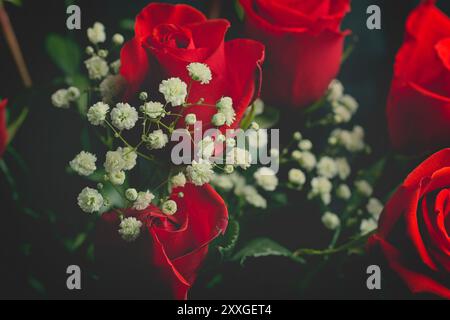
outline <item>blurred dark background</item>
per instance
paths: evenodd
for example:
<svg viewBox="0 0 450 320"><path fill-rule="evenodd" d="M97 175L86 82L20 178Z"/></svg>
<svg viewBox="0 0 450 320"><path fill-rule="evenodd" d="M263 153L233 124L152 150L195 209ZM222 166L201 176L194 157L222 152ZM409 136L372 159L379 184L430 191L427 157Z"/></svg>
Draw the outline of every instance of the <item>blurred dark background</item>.
<svg viewBox="0 0 450 320"><path fill-rule="evenodd" d="M76 264L87 270L91 269L89 232L81 233L91 221L76 207L76 197L82 185L82 180L66 174L65 169L68 162L81 147L80 134L83 124L79 117L54 109L50 103L50 96L57 87L55 80L63 76L50 59L44 46L48 34L55 33L73 38L80 44L87 44L85 37L86 29L98 20L104 23L110 36L117 31L130 38L133 33L123 29L123 18L133 19L149 0L85 0L73 1L51 0L25 0L21 8L6 3L6 7L23 50L34 84L31 90L24 90L2 33L0 37L0 96L10 98L11 115L16 117L21 107L28 106L32 112L11 146L18 154L9 153L4 157L16 182L18 200L13 200L15 194L4 177L0 177L0 208L1 213L0 250L0 298L95 298L88 285L95 280L95 274L83 273L84 287L80 292L69 292L65 286L67 265ZM345 85L347 92L355 96L360 103L359 121L367 128L369 143L374 146L375 157L389 151L385 125L384 110L392 73L395 54L402 42L406 16L418 2L414 0L353 0L352 11L345 20L344 27L353 30L352 42L356 39L355 50L343 66L339 77ZM297 265L275 258L268 258L262 263L251 262L243 268L236 265L225 266L234 274L232 281L224 281L218 290L204 289L211 279L201 278L192 292L192 298L295 298L295 291L290 288L291 279L299 270ZM348 276L336 282L323 277L306 297L319 298L373 298L365 288L365 260L359 257L350 265L341 266ZM288 222L289 216L280 215L272 228L272 237L281 241L287 234L291 241L297 239L295 223ZM67 31L66 26L66 6L71 3L79 5L82 11L82 31ZM382 9L382 31L371 31L366 28L366 7L377 3ZM221 16L233 21L229 37L239 36L241 26L236 16L232 1L225 0ZM191 4L208 14L210 1L165 1ZM439 0L439 6L450 15L450 2ZM401 168L394 173L401 178L408 168ZM309 234L301 234L298 239L308 238ZM261 224L268 222L262 218Z"/></svg>

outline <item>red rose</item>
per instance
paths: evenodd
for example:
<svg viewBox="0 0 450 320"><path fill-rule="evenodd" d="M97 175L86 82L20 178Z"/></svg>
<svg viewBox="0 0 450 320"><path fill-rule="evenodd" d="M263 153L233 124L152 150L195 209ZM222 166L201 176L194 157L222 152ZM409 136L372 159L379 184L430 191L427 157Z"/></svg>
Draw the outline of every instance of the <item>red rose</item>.
<svg viewBox="0 0 450 320"><path fill-rule="evenodd" d="M388 203L381 217L378 233L372 237L369 242L370 246L380 248L392 269L396 271L414 293L430 293L450 299L450 149L445 149L432 156L416 168L407 178Z"/></svg>
<svg viewBox="0 0 450 320"><path fill-rule="evenodd" d="M171 77L178 77L187 83L191 82L186 69L188 64L195 62L206 63L212 71L213 80L208 85L202 85L197 82L193 83L190 91L189 102L194 103L204 98L204 104L215 104L222 96L228 96L233 99L236 118L234 126L238 125L240 120L255 94L255 76L264 58L264 46L254 41L241 39L225 42L224 37L230 25L228 21L220 19L216 20L208 20L202 13L187 5L175 5L152 3L142 10L136 19L135 32L135 38L127 43L121 51L121 73L129 84L126 97L130 98L140 90L145 90L151 92L157 92L157 86L161 80ZM195 113L198 120L203 122L207 128L217 110L202 106L195 106L188 108L183 108L183 113ZM180 121L180 126L184 126L184 121Z"/></svg>
<svg viewBox="0 0 450 320"><path fill-rule="evenodd" d="M183 188L179 188L173 191L171 198L177 203L178 211L172 216L164 215L160 209L152 205L142 212L131 209L126 210L125 216L135 218L143 223L140 236L135 242L129 243L125 242L118 233L120 221L117 212L112 212L103 214L97 230L96 252L101 263L105 264L106 269L114 269L119 270L112 281L118 281L122 278L137 276L140 280L149 278L156 279L160 285L157 289L160 294L167 290L171 291L174 298L179 299L186 299L188 291L194 281L198 270L207 254L209 243L226 230L228 221L228 212L223 200L209 185L199 187L189 184ZM132 275L127 264L131 264L138 268L142 274ZM181 191L185 194L181 199L178 195ZM131 284L132 289L140 285L138 280L137 285ZM156 288L149 287L143 290L151 290Z"/></svg>
<svg viewBox="0 0 450 320"><path fill-rule="evenodd" d="M406 34L405 41L397 56L396 61L393 80L387 107L387 115L390 135L393 146L404 151L421 152L431 150L440 146L449 146L450 140L450 19L434 5L435 1L428 0L422 3L409 17L406 26Z"/></svg>
<svg viewBox="0 0 450 320"><path fill-rule="evenodd" d="M287 106L295 108L307 106L319 99L325 92L332 79L336 77L339 70L343 52L344 40L346 32L340 32L340 25L345 15L350 9L350 0L240 0L246 14L246 28L249 36L260 41L266 45L267 58L264 67L264 79L262 94L265 101L276 106Z"/></svg>
<svg viewBox="0 0 450 320"><path fill-rule="evenodd" d="M0 103L0 157L2 156L6 148L8 139L8 134L6 120L6 112L7 100L1 100Z"/></svg>

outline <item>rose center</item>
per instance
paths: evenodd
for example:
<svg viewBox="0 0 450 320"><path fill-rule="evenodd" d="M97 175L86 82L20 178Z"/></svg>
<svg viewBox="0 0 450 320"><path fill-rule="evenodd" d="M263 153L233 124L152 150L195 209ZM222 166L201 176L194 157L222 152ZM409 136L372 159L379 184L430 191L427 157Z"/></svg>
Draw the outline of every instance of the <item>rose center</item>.
<svg viewBox="0 0 450 320"><path fill-rule="evenodd" d="M171 24L162 24L155 28L153 32L153 38L160 43L173 48L181 48L185 49L189 48L192 44L192 38L190 33L187 29Z"/></svg>

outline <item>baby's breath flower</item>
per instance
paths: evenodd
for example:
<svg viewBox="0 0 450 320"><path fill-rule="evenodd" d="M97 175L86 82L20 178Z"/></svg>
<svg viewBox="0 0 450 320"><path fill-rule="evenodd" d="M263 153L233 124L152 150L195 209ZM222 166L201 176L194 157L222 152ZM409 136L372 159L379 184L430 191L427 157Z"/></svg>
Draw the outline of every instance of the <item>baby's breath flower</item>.
<svg viewBox="0 0 450 320"><path fill-rule="evenodd" d="M274 171L271 169L267 167L262 167L255 172L254 175L256 182L260 187L267 191L274 191L278 185L278 179Z"/></svg>
<svg viewBox="0 0 450 320"><path fill-rule="evenodd" d="M336 195L339 199L346 200L350 199L352 195L350 188L346 184L342 184L338 186L336 190Z"/></svg>
<svg viewBox="0 0 450 320"><path fill-rule="evenodd" d="M78 197L78 204L79 206L84 212L88 213L92 213L100 211L104 203L103 197L102 196L97 190L87 187L86 188L82 190Z"/></svg>
<svg viewBox="0 0 450 320"><path fill-rule="evenodd" d="M378 228L378 224L375 220L371 219L364 219L361 221L360 230L360 231L362 235L367 234L371 232L376 230Z"/></svg>
<svg viewBox="0 0 450 320"><path fill-rule="evenodd" d="M299 132L295 132L293 135L294 140L299 141L302 139L302 134Z"/></svg>
<svg viewBox="0 0 450 320"><path fill-rule="evenodd" d="M184 104L187 96L187 87L186 83L179 78L171 78L167 80L163 80L159 87L159 92L163 94L167 102L173 104L171 105L175 107Z"/></svg>
<svg viewBox="0 0 450 320"><path fill-rule="evenodd" d="M124 39L123 35L117 33L113 35L112 40L114 44L119 46L123 44L124 43Z"/></svg>
<svg viewBox="0 0 450 320"><path fill-rule="evenodd" d="M124 161L124 165L123 170L127 171L131 170L136 166L137 162L137 154L133 148L129 147L122 148L118 147L117 151L122 153L122 158Z"/></svg>
<svg viewBox="0 0 450 320"><path fill-rule="evenodd" d="M236 145L236 140L233 138L230 138L226 139L226 146L230 148L234 148Z"/></svg>
<svg viewBox="0 0 450 320"><path fill-rule="evenodd" d="M172 188L184 187L187 181L185 175L181 172L171 178L171 182Z"/></svg>
<svg viewBox="0 0 450 320"><path fill-rule="evenodd" d="M78 100L80 96L80 90L76 87L72 86L67 89L67 96L68 100L72 102Z"/></svg>
<svg viewBox="0 0 450 320"><path fill-rule="evenodd" d="M169 140L168 136L161 130L159 129L154 131L147 136L143 137L146 144L149 149L160 149L164 148L167 144Z"/></svg>
<svg viewBox="0 0 450 320"><path fill-rule="evenodd" d="M317 161L315 155L310 152L306 151L305 152L301 152L301 155L299 160L298 160L301 167L305 169L307 171L311 171L316 167Z"/></svg>
<svg viewBox="0 0 450 320"><path fill-rule="evenodd" d="M337 102L333 102L333 108L334 118L335 122L339 124L341 123L345 123L349 122L352 118L352 113L344 106Z"/></svg>
<svg viewBox="0 0 450 320"><path fill-rule="evenodd" d="M109 177L109 181L114 185L123 185L125 181L126 177L125 172L123 171L118 171L116 172L110 173L108 177Z"/></svg>
<svg viewBox="0 0 450 320"><path fill-rule="evenodd" d="M256 131L259 131L260 127L258 123L256 122L252 122L250 126L250 128Z"/></svg>
<svg viewBox="0 0 450 320"><path fill-rule="evenodd" d="M294 160L299 161L302 159L302 152L298 150L294 150L291 155L291 156Z"/></svg>
<svg viewBox="0 0 450 320"><path fill-rule="evenodd" d="M120 100L120 98L123 93L126 86L126 80L120 75L109 75L100 83L99 87L100 93L103 99L101 100L104 102L112 105L116 102Z"/></svg>
<svg viewBox="0 0 450 320"><path fill-rule="evenodd" d="M109 112L110 108L108 104L101 102L99 102L90 107L87 114L87 118L90 123L95 126L102 125L106 119L107 113Z"/></svg>
<svg viewBox="0 0 450 320"><path fill-rule="evenodd" d="M338 100L343 96L344 92L344 88L342 84L339 80L335 79L333 79L328 88L328 90L327 99L330 101L334 101Z"/></svg>
<svg viewBox="0 0 450 320"><path fill-rule="evenodd" d="M89 176L93 174L97 168L96 167L96 163L97 159L96 156L88 152L83 151L77 155L70 163L70 167L76 172L80 175L85 176Z"/></svg>
<svg viewBox="0 0 450 320"><path fill-rule="evenodd" d="M94 44L97 44L105 42L106 38L105 28L103 24L99 22L95 22L93 26L93 27L87 29L87 35L90 42Z"/></svg>
<svg viewBox="0 0 450 320"><path fill-rule="evenodd" d="M136 201L138 197L138 193L136 189L132 188L126 189L125 196L127 200L132 202Z"/></svg>
<svg viewBox="0 0 450 320"><path fill-rule="evenodd" d="M374 198L370 198L368 203L366 207L366 208L368 212L372 217L373 219L378 220L382 212L384 207L382 203L378 199Z"/></svg>
<svg viewBox="0 0 450 320"><path fill-rule="evenodd" d="M156 119L165 115L164 107L165 106L158 102L146 102L145 104L140 107L141 112L145 114L148 117L152 119Z"/></svg>
<svg viewBox="0 0 450 320"><path fill-rule="evenodd" d="M334 160L331 158L326 156L321 158L317 165L317 173L321 176L331 179L335 177L338 173L338 169L336 164Z"/></svg>
<svg viewBox="0 0 450 320"><path fill-rule="evenodd" d="M155 197L150 191L145 191L147 192L139 192L136 200L133 205L133 208L136 210L140 211L144 210L149 206L151 202Z"/></svg>
<svg viewBox="0 0 450 320"><path fill-rule="evenodd" d="M215 144L213 139L209 136L208 136L198 142L198 152L197 154L199 158L207 159L211 158L214 153L215 148Z"/></svg>
<svg viewBox="0 0 450 320"><path fill-rule="evenodd" d="M230 191L234 186L233 182L229 175L214 175L214 176L211 182L213 185L221 189L226 191Z"/></svg>
<svg viewBox="0 0 450 320"><path fill-rule="evenodd" d="M95 52L93 47L91 46L87 46L85 50L86 54L90 56L94 54Z"/></svg>
<svg viewBox="0 0 450 320"><path fill-rule="evenodd" d="M243 169L245 170L249 168L251 164L252 158L250 153L246 150L241 148L235 147L226 155L226 164L230 164L235 166L239 166Z"/></svg>
<svg viewBox="0 0 450 320"><path fill-rule="evenodd" d="M298 145L299 149L303 151L310 151L312 149L313 145L311 141L307 139L303 139L305 140L300 141Z"/></svg>
<svg viewBox="0 0 450 320"><path fill-rule="evenodd" d="M247 202L251 205L257 208L266 209L267 207L267 203L266 199L261 196L253 186L244 186L241 192Z"/></svg>
<svg viewBox="0 0 450 320"><path fill-rule="evenodd" d="M219 127L224 125L226 121L225 115L223 113L219 112L220 113L216 113L212 118L212 124L215 126Z"/></svg>
<svg viewBox="0 0 450 320"><path fill-rule="evenodd" d="M342 104L353 114L358 110L359 106L359 105L355 98L349 95L345 95L341 97L340 102Z"/></svg>
<svg viewBox="0 0 450 320"><path fill-rule="evenodd" d="M234 171L235 170L233 165L226 165L224 168L224 172L228 174L232 174Z"/></svg>
<svg viewBox="0 0 450 320"><path fill-rule="evenodd" d="M306 177L304 173L301 170L297 169L291 169L288 174L288 178L289 182L295 185L302 186L304 185L306 181Z"/></svg>
<svg viewBox="0 0 450 320"><path fill-rule="evenodd" d="M322 199L323 203L328 205L331 201L331 199L332 183L325 177L317 177L312 179L311 184L311 191L310 196L311 198L318 197L318 196Z"/></svg>
<svg viewBox="0 0 450 320"><path fill-rule="evenodd" d="M122 239L128 242L132 242L136 240L140 235L140 230L143 225L142 222L133 217L129 217L122 220L120 224L119 234L121 235Z"/></svg>
<svg viewBox="0 0 450 320"><path fill-rule="evenodd" d="M192 113L188 114L187 114L185 118L185 123L188 125L194 125L197 121L196 115Z"/></svg>
<svg viewBox="0 0 450 320"><path fill-rule="evenodd" d="M102 49L98 51L98 56L105 59L108 57L109 52L106 50Z"/></svg>
<svg viewBox="0 0 450 320"><path fill-rule="evenodd" d="M51 100L54 107L61 108L69 108L70 104L68 103L70 102L68 98L68 90L66 89L59 89L52 95Z"/></svg>
<svg viewBox="0 0 450 320"><path fill-rule="evenodd" d="M210 69L206 64L200 63L192 63L187 66L187 70L189 71L189 75L194 81L198 81L202 84L208 84L212 79L212 74Z"/></svg>
<svg viewBox="0 0 450 320"><path fill-rule="evenodd" d="M138 113L134 107L132 107L127 103L118 103L115 108L111 111L111 115L112 123L117 129L122 130L129 130L133 128L138 120Z"/></svg>
<svg viewBox="0 0 450 320"><path fill-rule="evenodd" d="M356 190L362 195L366 197L370 197L372 195L373 191L373 189L371 185L365 180L359 180L355 182L355 184Z"/></svg>
<svg viewBox="0 0 450 320"><path fill-rule="evenodd" d="M331 230L335 230L340 226L341 222L339 217L335 214L330 212L326 212L322 217L322 222L327 229Z"/></svg>
<svg viewBox="0 0 450 320"><path fill-rule="evenodd" d="M89 74L89 78L93 80L99 80L107 76L107 75L109 71L109 67L106 61L102 58L98 56L94 56L85 61L85 65L87 69Z"/></svg>
<svg viewBox="0 0 450 320"><path fill-rule="evenodd" d="M177 204L176 202L172 200L167 200L169 201L164 202L161 209L162 209L162 212L167 215L174 215L177 211Z"/></svg>
<svg viewBox="0 0 450 320"><path fill-rule="evenodd" d="M104 165L105 171L109 174L110 174L121 171L124 169L126 164L124 159L123 158L121 149L116 151L108 151L106 155L106 159Z"/></svg>
<svg viewBox="0 0 450 320"><path fill-rule="evenodd" d="M234 109L233 108L233 103L232 98L228 97L222 97L216 104L216 106L219 112L223 114L225 118L225 122L228 126L232 125L235 120L236 114Z"/></svg>
<svg viewBox="0 0 450 320"><path fill-rule="evenodd" d="M200 158L198 162L194 160L192 161L192 165L188 166L186 170L188 179L192 183L197 186L201 186L205 184L210 182L214 175L214 171L212 169L212 164L207 160Z"/></svg>
<svg viewBox="0 0 450 320"><path fill-rule="evenodd" d="M338 175L341 180L345 180L348 178L351 173L351 168L346 158L337 158L335 161L335 163L337 167Z"/></svg>

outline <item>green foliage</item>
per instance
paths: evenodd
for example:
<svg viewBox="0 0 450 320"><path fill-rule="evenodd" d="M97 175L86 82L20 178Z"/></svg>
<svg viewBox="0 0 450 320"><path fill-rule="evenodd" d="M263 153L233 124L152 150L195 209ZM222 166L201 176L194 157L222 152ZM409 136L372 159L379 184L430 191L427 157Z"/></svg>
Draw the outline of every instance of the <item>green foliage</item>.
<svg viewBox="0 0 450 320"><path fill-rule="evenodd" d="M22 0L3 0L5 1L13 4L17 6L22 6L23 3ZM1 0L0 3L1 5Z"/></svg>
<svg viewBox="0 0 450 320"><path fill-rule="evenodd" d="M72 40L68 38L55 34L51 34L47 36L46 43L46 48L49 55L55 64L67 75L73 75L77 73L79 69L81 61L81 50L77 44Z"/></svg>
<svg viewBox="0 0 450 320"><path fill-rule="evenodd" d="M244 264L245 260L250 257L256 258L260 257L275 256L280 256L289 258L297 262L302 263L305 261L293 254L293 252L274 241L270 239L266 238L257 238L251 241L231 259L235 261L239 261L241 265Z"/></svg>
<svg viewBox="0 0 450 320"><path fill-rule="evenodd" d="M230 256L234 249L238 241L240 232L240 225L238 221L234 220L230 220L228 226L224 239L222 243L218 248L219 252L221 253L224 258L228 258Z"/></svg>

